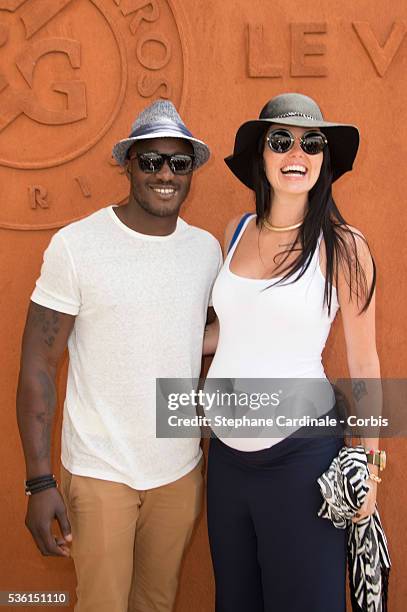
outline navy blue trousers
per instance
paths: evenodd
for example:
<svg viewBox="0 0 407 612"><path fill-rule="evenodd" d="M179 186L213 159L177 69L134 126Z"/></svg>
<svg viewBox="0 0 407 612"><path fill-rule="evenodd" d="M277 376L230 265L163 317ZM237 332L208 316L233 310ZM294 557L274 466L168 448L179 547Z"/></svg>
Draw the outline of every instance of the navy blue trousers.
<svg viewBox="0 0 407 612"><path fill-rule="evenodd" d="M343 444L343 439L331 436L322 438L287 438L276 445L261 451L249 452L233 450L216 438L210 440L207 487L209 537L216 584L216 612L344 612L346 608L345 586L346 580L346 532L335 528L329 520L317 517L317 513L322 503L322 497L316 480L329 466Z"/></svg>

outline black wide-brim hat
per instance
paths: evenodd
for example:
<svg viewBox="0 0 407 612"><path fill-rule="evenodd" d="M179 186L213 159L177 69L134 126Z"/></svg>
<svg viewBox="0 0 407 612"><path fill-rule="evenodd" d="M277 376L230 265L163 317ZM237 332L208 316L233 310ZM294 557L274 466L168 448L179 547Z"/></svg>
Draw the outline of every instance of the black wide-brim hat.
<svg viewBox="0 0 407 612"><path fill-rule="evenodd" d="M351 170L358 150L359 142L359 132L357 127L349 124L335 123L325 121L320 109L314 100L302 94L294 93L286 93L271 99L263 108L258 119L245 122L237 131L233 154L225 158L225 162L238 179L253 190L253 178L252 174L253 162L253 157L258 149L260 139L272 124L309 128L318 128L327 136L334 181L346 172Z"/></svg>

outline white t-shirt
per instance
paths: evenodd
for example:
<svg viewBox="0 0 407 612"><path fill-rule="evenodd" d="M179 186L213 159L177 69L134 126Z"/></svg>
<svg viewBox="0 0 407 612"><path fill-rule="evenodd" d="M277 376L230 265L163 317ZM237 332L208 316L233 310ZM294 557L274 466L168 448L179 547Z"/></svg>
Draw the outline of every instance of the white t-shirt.
<svg viewBox="0 0 407 612"><path fill-rule="evenodd" d="M198 438L156 438L155 379L159 377L182 378L197 378L200 372L203 335L212 286L223 260L218 241L207 231L191 226L179 217L175 232L165 237L141 234L129 228L119 220L112 207L107 207L58 231L53 237L45 253L41 274L31 298L36 303L61 312L77 316L68 343L70 359L62 431L62 462L65 468L74 474L121 482L137 489L148 489L172 482L191 471L200 460L201 452Z"/></svg>

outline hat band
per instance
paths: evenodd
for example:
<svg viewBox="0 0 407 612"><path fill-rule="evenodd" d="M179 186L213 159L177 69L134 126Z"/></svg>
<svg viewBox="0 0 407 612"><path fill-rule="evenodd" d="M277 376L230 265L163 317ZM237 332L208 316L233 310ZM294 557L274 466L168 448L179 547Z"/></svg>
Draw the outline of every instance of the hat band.
<svg viewBox="0 0 407 612"><path fill-rule="evenodd" d="M280 119L290 117L301 117L312 120L318 121L318 119L314 117L313 116L298 112L288 112L274 117L270 117L270 119Z"/></svg>
<svg viewBox="0 0 407 612"><path fill-rule="evenodd" d="M183 125L178 123L171 122L165 123L159 123L155 122L150 124L144 124L136 129L130 134L129 138L132 138L165 131L178 132L182 134L186 137L191 138L192 136L191 132Z"/></svg>

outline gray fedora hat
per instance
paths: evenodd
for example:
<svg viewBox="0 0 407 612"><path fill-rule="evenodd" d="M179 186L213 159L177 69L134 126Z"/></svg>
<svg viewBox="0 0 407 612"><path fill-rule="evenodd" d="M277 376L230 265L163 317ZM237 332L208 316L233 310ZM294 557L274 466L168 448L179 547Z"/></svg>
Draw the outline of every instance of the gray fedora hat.
<svg viewBox="0 0 407 612"><path fill-rule="evenodd" d="M193 147L194 151L194 164L193 168L196 169L201 166L209 159L210 153L208 146L200 140L194 138L183 122L174 105L170 100L160 100L156 101L142 111L135 120L132 126L131 132L128 138L121 140L113 147L113 156L120 165L124 166L130 147L137 141L143 139L168 138L181 138L189 141Z"/></svg>
<svg viewBox="0 0 407 612"><path fill-rule="evenodd" d="M245 122L237 131L233 154L225 158L225 162L238 179L253 190L253 178L252 174L253 156L256 151L262 136L273 123L289 126L294 126L306 128L318 128L327 136L334 181L346 172L352 169L359 145L359 132L356 126L347 124L328 122L324 120L321 110L314 100L302 94L294 93L284 93L270 100L263 108L260 114L259 119Z"/></svg>

